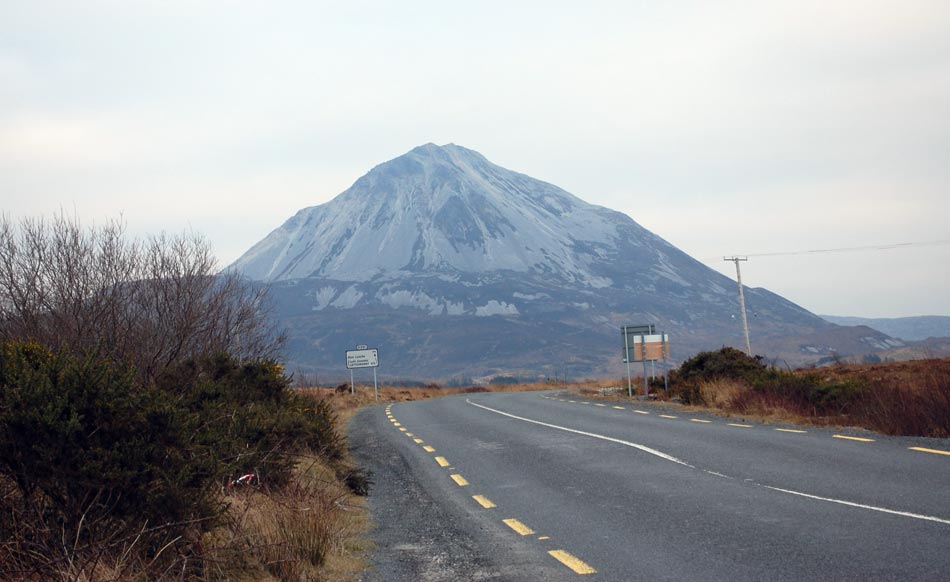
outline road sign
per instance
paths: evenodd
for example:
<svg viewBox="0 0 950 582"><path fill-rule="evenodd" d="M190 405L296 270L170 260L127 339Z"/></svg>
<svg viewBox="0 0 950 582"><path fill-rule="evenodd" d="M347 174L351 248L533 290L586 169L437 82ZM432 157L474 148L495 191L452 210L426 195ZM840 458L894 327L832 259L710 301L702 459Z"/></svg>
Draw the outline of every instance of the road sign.
<svg viewBox="0 0 950 582"><path fill-rule="evenodd" d="M666 359L666 351L668 348L668 334L652 334L650 335L639 335L630 337L630 343L628 344L626 357L632 362L644 360L653 361Z"/></svg>
<svg viewBox="0 0 950 582"><path fill-rule="evenodd" d="M631 336L650 335L655 334L655 324L642 324L640 325L631 325L621 326L622 335Z"/></svg>
<svg viewBox="0 0 950 582"><path fill-rule="evenodd" d="M357 345L356 348L358 350L364 350L368 349L368 346L365 344L359 344L361 345Z"/></svg>
<svg viewBox="0 0 950 582"><path fill-rule="evenodd" d="M646 361L664 360L664 370L669 353L668 335L661 333L656 333L655 324L621 325L621 331L623 338L623 361L627 366L628 386L628 396L632 397L632 388L630 363L634 361L642 361L644 369L643 375L644 381L644 394L648 395L649 387L647 376ZM668 379L664 371L664 385L668 388Z"/></svg>
<svg viewBox="0 0 950 582"><path fill-rule="evenodd" d="M378 349L363 349L346 351L346 365L347 369L372 367L374 368L379 366L378 359Z"/></svg>

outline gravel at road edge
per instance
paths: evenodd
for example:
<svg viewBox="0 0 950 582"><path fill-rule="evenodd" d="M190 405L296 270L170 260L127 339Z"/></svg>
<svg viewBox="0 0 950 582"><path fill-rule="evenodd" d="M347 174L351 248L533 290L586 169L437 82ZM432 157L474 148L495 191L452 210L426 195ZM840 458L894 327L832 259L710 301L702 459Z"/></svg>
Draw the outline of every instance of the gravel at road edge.
<svg viewBox="0 0 950 582"><path fill-rule="evenodd" d="M436 488L425 486L417 477L404 454L390 441L380 436L382 430L390 429L379 406L362 410L350 421L348 433L351 452L360 466L372 472L373 484L369 497L369 505L376 527L371 536L376 548L371 559L371 567L360 579L366 582L424 582L500 580L511 581L536 580L544 573L528 562L538 558L527 555L518 543L502 545L471 515L457 509L457 504Z"/></svg>

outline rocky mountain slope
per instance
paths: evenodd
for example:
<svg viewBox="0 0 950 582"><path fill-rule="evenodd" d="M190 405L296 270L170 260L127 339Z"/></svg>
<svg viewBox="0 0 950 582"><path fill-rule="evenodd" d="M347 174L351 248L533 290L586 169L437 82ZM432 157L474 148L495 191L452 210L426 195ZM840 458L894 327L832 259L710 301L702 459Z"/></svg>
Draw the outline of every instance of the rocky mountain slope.
<svg viewBox="0 0 950 582"><path fill-rule="evenodd" d="M478 153L456 145L427 144L372 169L331 202L303 209L255 245L231 266L270 287L279 315L291 334L289 358L299 369L344 376L343 352L361 342L380 349L381 373L426 378L499 374L533 376L614 374L621 372L620 324L654 323L670 335L673 359L680 360L700 350L742 344L735 282L698 262L622 213L589 204L555 186L494 165ZM754 351L796 364L837 353L860 354L896 347L901 343L866 327L839 327L764 289L745 290Z"/></svg>

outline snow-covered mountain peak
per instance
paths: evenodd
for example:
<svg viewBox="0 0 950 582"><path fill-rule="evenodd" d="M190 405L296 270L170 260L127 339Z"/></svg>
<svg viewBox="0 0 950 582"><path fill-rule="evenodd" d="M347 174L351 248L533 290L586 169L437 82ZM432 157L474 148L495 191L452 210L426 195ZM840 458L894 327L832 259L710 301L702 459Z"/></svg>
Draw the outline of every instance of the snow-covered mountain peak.
<svg viewBox="0 0 950 582"><path fill-rule="evenodd" d="M350 188L326 204L303 209L242 256L234 266L253 279L270 281L313 277L357 281L410 272L481 273L491 271L535 272L563 277L569 282L603 286L603 278L591 273L591 262L617 249L619 224L640 229L630 218L586 203L558 187L494 165L479 153L454 144L443 145L427 144L373 168Z"/></svg>
<svg viewBox="0 0 950 582"><path fill-rule="evenodd" d="M734 281L692 258L621 213L593 206L553 185L495 165L476 152L456 145L425 144L375 167L330 202L301 210L243 255L233 266L251 278L267 282L280 321L289 327L291 356L296 362L329 372L340 369L339 354L363 341L385 348L390 373L444 378L459 373L536 372L571 363L576 374L620 369L618 325L653 322L673 338L674 358L742 341L736 318L739 308ZM833 353L856 353L885 346L887 337L863 328L857 334L839 330L801 308L765 290L745 288L754 344L793 362Z"/></svg>

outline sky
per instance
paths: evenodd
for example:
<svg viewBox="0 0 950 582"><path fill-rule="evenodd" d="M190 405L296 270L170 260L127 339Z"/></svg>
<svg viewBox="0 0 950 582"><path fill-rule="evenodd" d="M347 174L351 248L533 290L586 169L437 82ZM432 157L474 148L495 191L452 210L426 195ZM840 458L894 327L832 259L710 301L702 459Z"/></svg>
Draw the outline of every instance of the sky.
<svg viewBox="0 0 950 582"><path fill-rule="evenodd" d="M455 143L478 151L500 165L555 184L589 202L619 210L694 257L734 278L736 268L722 256L749 255L741 270L745 285L770 289L816 313L873 317L950 314L950 2L917 0L533 2L359 1L4 0L0 7L0 212L13 219L68 213L91 225L120 218L134 236L191 230L206 236L225 266L301 208L329 201L374 166L424 143Z"/></svg>

